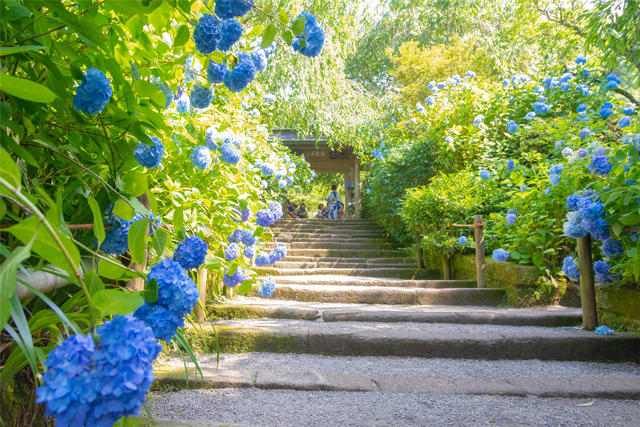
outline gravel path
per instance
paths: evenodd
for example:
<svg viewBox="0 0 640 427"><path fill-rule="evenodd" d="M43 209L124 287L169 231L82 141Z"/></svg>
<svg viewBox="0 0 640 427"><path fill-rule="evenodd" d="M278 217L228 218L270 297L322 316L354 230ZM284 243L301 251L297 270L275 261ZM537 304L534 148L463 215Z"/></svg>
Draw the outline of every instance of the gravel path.
<svg viewBox="0 0 640 427"><path fill-rule="evenodd" d="M565 335L572 335L576 333L595 334L591 332L583 331L581 327L561 327L553 328L526 326L486 325L462 324L428 323L407 322L389 323L363 322L329 322L307 321L284 319L253 319L249 320L229 320L213 322L214 325L221 325L239 327L258 328L262 327L278 329L307 330L311 328L318 328L328 331L356 332L361 331L384 331L408 333L471 334L483 333L490 334L518 334Z"/></svg>
<svg viewBox="0 0 640 427"><path fill-rule="evenodd" d="M576 407L591 400L479 396L464 395L440 396L413 394L334 392L308 392L284 390L226 389L224 390L188 391L166 394L155 393L147 405L156 416L173 419L212 420L219 422L240 423L264 427L388 426L593 426L601 427L637 426L640 419L640 402L634 401L599 400L587 407Z"/></svg>
<svg viewBox="0 0 640 427"><path fill-rule="evenodd" d="M640 382L640 365L631 363L612 364L583 362L566 362L531 360L497 360L435 359L404 357L346 357L297 354L257 353L244 353L242 354L221 354L219 368L231 370L248 370L254 372L261 370L304 371L315 370L319 372L330 372L360 374L369 376L380 375L450 378L475 378L506 379L516 377L556 377L638 378ZM215 356L197 355L200 366L215 369L217 364ZM183 366L181 358L174 358L162 361L162 365Z"/></svg>

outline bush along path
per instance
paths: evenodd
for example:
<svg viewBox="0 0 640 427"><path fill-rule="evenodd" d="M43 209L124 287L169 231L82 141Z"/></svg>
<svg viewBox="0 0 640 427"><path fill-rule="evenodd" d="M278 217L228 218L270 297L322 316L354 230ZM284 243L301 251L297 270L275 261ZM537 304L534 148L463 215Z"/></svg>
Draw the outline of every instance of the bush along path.
<svg viewBox="0 0 640 427"><path fill-rule="evenodd" d="M505 293L500 289L478 289L473 281L441 280L434 265L418 270L416 262L384 237L382 231L371 221L280 220L271 227L280 245L286 244L286 259L255 270L277 279L277 286L268 300L253 292L222 305L206 305L211 324L184 332L201 361L202 377L192 368L187 381L181 360L174 358L161 359L156 369L155 406L161 417L185 419L205 419L196 408L210 405L209 414L233 405L235 417L214 419L258 424L271 425L338 425L341 419L339 415L320 414L306 408L303 414L281 413L280 418L250 418L256 414L231 402L239 395L217 389L237 389L245 399L281 399L274 389L312 408L321 403L336 406L339 399L353 399L365 408L390 398L395 393L429 395L438 400L450 395L526 396L596 399L640 399L640 372L635 364L585 363L589 362L635 362L640 354L640 337L623 333L605 337L581 330L581 309L564 307L525 309L499 308ZM222 354L220 364L204 350L218 345ZM495 404L509 406L507 396ZM383 425L390 420L380 415L379 425ZM349 397L354 392L367 392L357 398ZM208 390L196 393L182 389ZM438 419L425 417L436 425ZM167 394L167 390L183 390Z"/></svg>

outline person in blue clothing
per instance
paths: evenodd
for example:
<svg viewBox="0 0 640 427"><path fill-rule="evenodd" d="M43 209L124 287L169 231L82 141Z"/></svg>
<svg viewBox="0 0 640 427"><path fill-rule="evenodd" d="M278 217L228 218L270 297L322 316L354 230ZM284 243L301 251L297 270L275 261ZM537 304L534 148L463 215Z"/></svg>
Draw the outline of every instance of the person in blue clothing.
<svg viewBox="0 0 640 427"><path fill-rule="evenodd" d="M336 220L339 219L339 215L340 211L344 206L341 200L340 196L337 191L336 192L337 188L334 184L331 188L332 191L327 198L328 205L327 210L328 208L328 219L332 219Z"/></svg>

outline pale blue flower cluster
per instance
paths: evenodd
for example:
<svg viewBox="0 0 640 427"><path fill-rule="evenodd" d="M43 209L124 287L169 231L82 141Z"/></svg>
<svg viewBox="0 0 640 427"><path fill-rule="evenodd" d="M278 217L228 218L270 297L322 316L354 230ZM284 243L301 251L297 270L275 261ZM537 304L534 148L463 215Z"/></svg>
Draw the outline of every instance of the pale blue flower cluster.
<svg viewBox="0 0 640 427"><path fill-rule="evenodd" d="M270 297L272 296L275 289L276 283L275 279L269 276L266 276L263 280L261 284L257 289L258 294L263 297Z"/></svg>
<svg viewBox="0 0 640 427"><path fill-rule="evenodd" d="M599 282L605 284L614 282L621 279L621 275L617 274L612 274L610 271L611 266L605 261L596 261L593 267L596 274L596 277Z"/></svg>
<svg viewBox="0 0 640 427"><path fill-rule="evenodd" d="M458 243L463 246L465 245L467 241L467 237L465 236L461 236L460 238L459 236Z"/></svg>
<svg viewBox="0 0 640 427"><path fill-rule="evenodd" d="M238 55L238 62L234 68L226 73L224 77L224 85L232 92L240 92L250 84L254 80L256 71L253 61L247 52L240 52Z"/></svg>
<svg viewBox="0 0 640 427"><path fill-rule="evenodd" d="M204 263L205 257L209 246L200 238L196 236L188 236L184 241L180 242L173 255L173 260L179 263L184 269L189 270L196 269Z"/></svg>
<svg viewBox="0 0 640 427"><path fill-rule="evenodd" d="M258 48L251 53L251 58L253 61L256 71L261 72L266 68L267 64L267 58L265 53L263 49Z"/></svg>
<svg viewBox="0 0 640 427"><path fill-rule="evenodd" d="M152 363L157 357L162 349L148 327L131 316L114 315L112 320L107 320L95 330L100 345L96 346L92 337L78 334L69 336L59 345L50 351L44 364L47 369L42 378L42 385L37 388L36 403L45 405L45 417L51 416L56 419L56 426L61 427L88 426L101 427L110 427L123 417L138 415L146 397L147 392L155 379Z"/></svg>
<svg viewBox="0 0 640 427"><path fill-rule="evenodd" d="M565 157L571 156L573 154L573 150L571 148L567 147L562 150L561 154Z"/></svg>
<svg viewBox="0 0 640 427"><path fill-rule="evenodd" d="M416 105L416 109L418 112L423 113L425 110L424 106L420 103L417 103Z"/></svg>
<svg viewBox="0 0 640 427"><path fill-rule="evenodd" d="M178 99L176 105L176 111L179 113L183 114L189 111L191 106L189 96L185 93L183 93Z"/></svg>
<svg viewBox="0 0 640 427"><path fill-rule="evenodd" d="M480 177L485 180L489 179L491 175L489 171L485 169L480 171Z"/></svg>
<svg viewBox="0 0 640 427"><path fill-rule="evenodd" d="M229 19L243 16L252 9L252 5L254 4L254 0L216 0L214 10L216 15L222 19Z"/></svg>
<svg viewBox="0 0 640 427"><path fill-rule="evenodd" d="M480 124L481 123L485 120L485 116L481 114L479 114L474 118L473 125L474 127L478 127Z"/></svg>
<svg viewBox="0 0 640 427"><path fill-rule="evenodd" d="M203 14L199 19L198 26L194 29L193 36L196 46L198 52L204 55L208 55L216 50L222 37L222 23L216 16L208 14Z"/></svg>
<svg viewBox="0 0 640 427"><path fill-rule="evenodd" d="M564 274L568 277L573 280L579 280L580 274L577 266L573 257L568 256L564 258L563 263L562 270Z"/></svg>
<svg viewBox="0 0 640 427"><path fill-rule="evenodd" d="M622 129L623 128L632 126L631 125L631 117L625 115L621 117L618 123L618 127Z"/></svg>
<svg viewBox="0 0 640 427"><path fill-rule="evenodd" d="M506 217L506 222L511 225L513 225L514 224L516 220L516 216L513 214L508 214Z"/></svg>
<svg viewBox="0 0 640 427"><path fill-rule="evenodd" d="M217 49L225 52L229 50L235 43L241 39L243 32L243 28L239 22L235 19L226 19L222 22L222 26L221 30L222 36L218 44Z"/></svg>
<svg viewBox="0 0 640 427"><path fill-rule="evenodd" d="M533 120L536 116L536 113L534 112L530 112L525 115L525 120L529 121Z"/></svg>
<svg viewBox="0 0 640 427"><path fill-rule="evenodd" d="M564 223L563 229L566 235L573 238L583 237L590 233L593 238L600 240L605 240L609 237L609 233L606 221L601 218L604 213L604 205L598 201L599 197L598 193L588 190L582 193L582 195L576 194L572 195L567 198L567 207L572 211L567 214L568 222Z"/></svg>
<svg viewBox="0 0 640 427"><path fill-rule="evenodd" d="M257 248L254 246L247 246L243 249L243 253L246 258L251 259L256 255Z"/></svg>
<svg viewBox="0 0 640 427"><path fill-rule="evenodd" d="M235 243L231 243L224 251L224 255L226 260L228 261L232 261L239 257L240 253L240 247Z"/></svg>
<svg viewBox="0 0 640 427"><path fill-rule="evenodd" d="M533 105L534 111L536 115L541 115L546 113L549 112L550 108L549 107L546 103L542 102L535 102Z"/></svg>
<svg viewBox="0 0 640 427"><path fill-rule="evenodd" d="M229 142L225 142L220 148L222 161L231 164L237 164L242 156L241 151L236 148L233 144Z"/></svg>
<svg viewBox="0 0 640 427"><path fill-rule="evenodd" d="M102 71L93 68L89 68L84 76L82 81L76 90L76 93L73 99L75 110L79 110L87 114L99 114L104 108L113 94L113 90L110 86L110 81Z"/></svg>
<svg viewBox="0 0 640 427"><path fill-rule="evenodd" d="M504 262L508 260L509 256L509 252L508 252L503 249L499 248L499 249L494 250L492 254L492 258L497 262Z"/></svg>
<svg viewBox="0 0 640 427"><path fill-rule="evenodd" d="M435 98L433 96L429 96L425 99L425 103L428 105L433 105L435 102Z"/></svg>
<svg viewBox="0 0 640 427"><path fill-rule="evenodd" d="M325 38L325 34L321 27L318 26L317 21L314 15L307 12L303 12L298 15L297 19L304 16L306 19L304 30L302 34L293 39L292 44L293 49L304 56L311 58L318 56L322 50ZM302 47L302 40L306 41Z"/></svg>
<svg viewBox="0 0 640 427"><path fill-rule="evenodd" d="M232 288L240 284L248 278L244 276L244 272L241 267L237 267L233 275L229 275L229 268L223 276L223 284L231 288Z"/></svg>
<svg viewBox="0 0 640 427"><path fill-rule="evenodd" d="M212 88L208 88L200 83L196 82L193 87L190 96L190 102L192 107L199 109L204 109L209 107L213 99L213 93Z"/></svg>
<svg viewBox="0 0 640 427"><path fill-rule="evenodd" d="M586 139L591 133L591 130L587 128L584 128L580 130L579 134L579 138L582 140Z"/></svg>
<svg viewBox="0 0 640 427"><path fill-rule="evenodd" d="M561 164L555 164L548 171L550 175L549 178L551 185L555 186L559 185L560 181L560 175L563 169L563 165Z"/></svg>
<svg viewBox="0 0 640 427"><path fill-rule="evenodd" d="M156 279L158 287L158 294L157 301L153 303L145 302L143 306L137 309L134 315L152 329L155 337L168 342L174 335L178 327L184 327L184 316L190 313L198 301L199 293L197 285L180 264L174 260L166 258L151 268L147 277L148 281Z"/></svg>
<svg viewBox="0 0 640 427"><path fill-rule="evenodd" d="M193 165L197 168L202 170L206 170L210 165L212 161L210 150L205 146L197 146L193 151L190 158Z"/></svg>
<svg viewBox="0 0 640 427"><path fill-rule="evenodd" d="M513 172L513 171L515 168L515 161L513 160L508 160L507 163L507 168L509 173Z"/></svg>
<svg viewBox="0 0 640 427"><path fill-rule="evenodd" d="M162 92L165 97L166 103L165 101L164 109L166 109L170 107L172 102L173 102L175 95L174 93L165 82L158 82L154 84L162 91Z"/></svg>
<svg viewBox="0 0 640 427"><path fill-rule="evenodd" d="M160 166L165 149L159 138L153 137L149 137L154 143L154 145L149 145L139 142L134 152L134 156L137 162L142 166L148 168L154 168Z"/></svg>
<svg viewBox="0 0 640 427"><path fill-rule="evenodd" d="M519 126L514 120L510 120L508 123L508 132L512 134L516 132L519 128Z"/></svg>
<svg viewBox="0 0 640 427"><path fill-rule="evenodd" d="M275 216L273 212L269 209L259 209L256 215L256 225L263 227L268 227L275 222Z"/></svg>

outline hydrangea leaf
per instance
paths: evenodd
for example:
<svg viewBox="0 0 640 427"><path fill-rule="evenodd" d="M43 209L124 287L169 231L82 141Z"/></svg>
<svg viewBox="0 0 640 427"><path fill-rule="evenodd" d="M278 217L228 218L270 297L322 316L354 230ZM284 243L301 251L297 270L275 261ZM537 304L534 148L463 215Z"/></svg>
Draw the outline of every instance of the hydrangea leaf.
<svg viewBox="0 0 640 427"><path fill-rule="evenodd" d="M34 2L37 7L45 7L57 13L56 18L73 29L88 42L98 46L107 42L107 38L103 34L99 27L90 20L81 16L75 14L67 10L65 6L59 1L38 1Z"/></svg>
<svg viewBox="0 0 640 427"><path fill-rule="evenodd" d="M152 246L156 252L157 256L162 256L168 240L169 236L168 232L163 229L159 228L154 233L152 237Z"/></svg>
<svg viewBox="0 0 640 427"><path fill-rule="evenodd" d="M229 267L226 273L229 276L233 276L235 273L238 267L238 265L237 261L234 261Z"/></svg>
<svg viewBox="0 0 640 427"><path fill-rule="evenodd" d="M270 46L273 42L277 33L277 29L275 25L271 24L266 27L266 28L263 34L262 39L261 48L264 49Z"/></svg>
<svg viewBox="0 0 640 427"><path fill-rule="evenodd" d="M136 197L140 196L146 192L148 188L147 181L147 176L145 173L138 171L125 174L122 178L123 184L123 191L124 191L133 196Z"/></svg>
<svg viewBox="0 0 640 427"><path fill-rule="evenodd" d="M21 186L21 174L16 164L9 154L4 150L0 150L0 164L2 164L2 168L0 170L0 177L6 181L15 188L19 189ZM9 194L8 190L5 186L0 187L0 192L5 194Z"/></svg>
<svg viewBox="0 0 640 427"><path fill-rule="evenodd" d="M183 208L179 207L174 210L173 219L174 231L178 232L179 231L184 228L184 221Z"/></svg>
<svg viewBox="0 0 640 427"><path fill-rule="evenodd" d="M299 36L303 33L305 28L306 18L305 16L300 16L300 17L296 19L296 20L292 26L292 31L294 36Z"/></svg>
<svg viewBox="0 0 640 427"><path fill-rule="evenodd" d="M88 202L93 214L93 225L94 223L93 231L95 236L98 240L98 246L101 245L105 238L105 233L103 220L99 205L96 200L92 197L88 197Z"/></svg>
<svg viewBox="0 0 640 427"><path fill-rule="evenodd" d="M287 30L282 33L281 36L286 42L289 45L291 45L293 41L294 36L293 36L292 32Z"/></svg>
<svg viewBox="0 0 640 427"><path fill-rule="evenodd" d="M534 264L538 267L541 267L543 263L543 259L540 253L539 252L535 252L532 260Z"/></svg>
<svg viewBox="0 0 640 427"><path fill-rule="evenodd" d="M40 103L51 103L57 96L56 94L46 87L30 80L12 76L7 74L2 74L2 78L0 80L0 89L8 94L18 98Z"/></svg>
<svg viewBox="0 0 640 427"><path fill-rule="evenodd" d="M189 40L190 34L189 29L187 25L181 25L178 29L173 41L173 48L185 45Z"/></svg>
<svg viewBox="0 0 640 427"><path fill-rule="evenodd" d="M100 259L98 263L98 272L100 276L108 279L117 280L126 280L139 277L146 277L146 275L142 273L129 270L118 260L112 259L109 261L102 259Z"/></svg>
<svg viewBox="0 0 640 427"><path fill-rule="evenodd" d="M128 204L124 200L120 199L115 204L113 208L112 213L125 220L130 221L133 217L136 211Z"/></svg>
<svg viewBox="0 0 640 427"><path fill-rule="evenodd" d="M17 53L33 50L43 50L48 49L46 46L30 45L28 46L18 46L0 47L0 56L4 56L11 55Z"/></svg>
<svg viewBox="0 0 640 427"><path fill-rule="evenodd" d="M149 220L145 218L136 221L131 225L127 236L131 258L132 262L142 263L144 262L146 245L145 237L147 232L147 228Z"/></svg>
<svg viewBox="0 0 640 427"><path fill-rule="evenodd" d="M133 90L142 98L146 98L150 99L154 101L160 105L166 105L166 98L160 88L153 84L144 80L136 80L133 86Z"/></svg>
<svg viewBox="0 0 640 427"><path fill-rule="evenodd" d="M250 292L252 288L252 281L250 280L246 280L242 282L242 283L237 289L237 293L240 294L246 294Z"/></svg>
<svg viewBox="0 0 640 427"><path fill-rule="evenodd" d="M32 239L23 247L18 248L12 252L10 256L3 262L3 267L0 273L0 328L3 328L10 316L11 305L9 301L15 293L15 286L17 278L17 271L20 265L24 260L28 259L31 255L30 249L33 243L34 239Z"/></svg>
<svg viewBox="0 0 640 427"><path fill-rule="evenodd" d="M264 26L259 24L255 26L254 26L250 32L245 36L248 38L253 38L258 36L263 32L264 28Z"/></svg>
<svg viewBox="0 0 640 427"><path fill-rule="evenodd" d="M145 301L149 303L153 303L157 302L158 298L158 282L155 278L150 280L146 283L143 295Z"/></svg>
<svg viewBox="0 0 640 427"><path fill-rule="evenodd" d="M93 295L100 291L104 290L105 286L104 284L95 271L88 271L85 276L85 283L88 289L90 294Z"/></svg>
<svg viewBox="0 0 640 427"><path fill-rule="evenodd" d="M98 312L100 318L118 314L123 316L132 313L144 303L142 296L138 293L131 293L116 289L106 289L98 292L92 297L91 302L92 307Z"/></svg>

